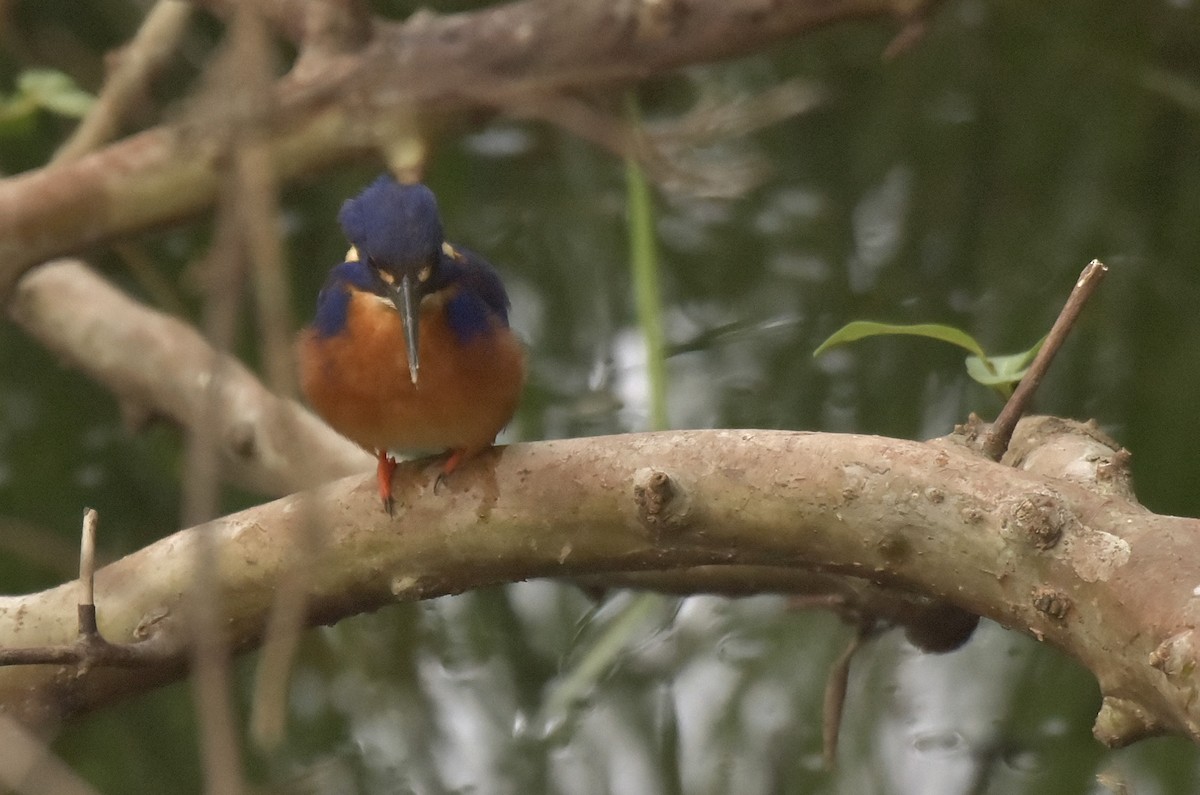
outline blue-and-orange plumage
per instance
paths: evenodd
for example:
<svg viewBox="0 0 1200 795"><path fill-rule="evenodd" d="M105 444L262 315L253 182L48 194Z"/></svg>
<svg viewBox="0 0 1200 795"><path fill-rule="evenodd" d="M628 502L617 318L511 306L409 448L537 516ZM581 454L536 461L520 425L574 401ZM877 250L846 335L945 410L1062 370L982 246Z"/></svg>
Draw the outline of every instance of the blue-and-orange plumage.
<svg viewBox="0 0 1200 795"><path fill-rule="evenodd" d="M508 298L497 271L479 255L445 242L434 194L422 184L403 185L384 175L343 206L338 219L352 246L345 261L332 269L319 295L315 322L301 334L299 349L302 390L313 407L336 431L377 455L380 496L391 510L391 478L395 465L387 451L451 451L441 470L443 476L488 446L515 413L525 376L525 350L508 325Z"/></svg>

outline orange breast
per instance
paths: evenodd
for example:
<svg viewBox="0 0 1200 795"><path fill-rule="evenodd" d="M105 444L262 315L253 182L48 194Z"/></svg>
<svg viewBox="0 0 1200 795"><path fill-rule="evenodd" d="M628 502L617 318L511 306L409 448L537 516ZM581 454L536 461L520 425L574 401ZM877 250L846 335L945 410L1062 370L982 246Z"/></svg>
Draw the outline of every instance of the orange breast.
<svg viewBox="0 0 1200 795"><path fill-rule="evenodd" d="M336 430L365 448L431 452L449 449L465 449L470 454L490 445L515 412L525 377L525 352L510 328L497 322L491 332L479 334L463 345L446 323L442 296L428 296L421 305L419 385L411 384L400 316L390 305L373 295L359 292L352 296L344 332L322 340L312 329L306 330L299 341L302 391L318 413Z"/></svg>

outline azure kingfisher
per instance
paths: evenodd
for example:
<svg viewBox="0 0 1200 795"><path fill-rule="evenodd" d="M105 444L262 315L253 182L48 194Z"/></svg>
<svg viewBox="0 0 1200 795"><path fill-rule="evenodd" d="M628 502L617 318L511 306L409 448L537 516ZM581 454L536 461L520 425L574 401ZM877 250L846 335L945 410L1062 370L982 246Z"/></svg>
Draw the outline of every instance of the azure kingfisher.
<svg viewBox="0 0 1200 795"><path fill-rule="evenodd" d="M333 268L320 292L314 322L300 334L299 352L302 392L327 424L376 456L379 494L389 514L393 509L392 478L397 463L388 451L421 452L449 451L437 480L450 475L461 463L487 448L515 413L526 374L525 349L508 324L509 300L496 269L478 254L446 242L434 194L423 184L401 184L385 174L343 205L337 218L351 246L343 262Z"/></svg>

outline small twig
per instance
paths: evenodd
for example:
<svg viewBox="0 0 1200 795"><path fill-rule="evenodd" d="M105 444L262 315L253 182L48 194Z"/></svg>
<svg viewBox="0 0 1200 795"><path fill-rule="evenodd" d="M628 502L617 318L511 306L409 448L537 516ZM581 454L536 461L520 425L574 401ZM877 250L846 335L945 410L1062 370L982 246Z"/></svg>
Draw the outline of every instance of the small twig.
<svg viewBox="0 0 1200 795"><path fill-rule="evenodd" d="M235 144L234 158L237 182L240 194L237 200L243 211L242 236L253 279L253 295L257 311L262 355L268 384L274 394L284 397L292 397L296 392L290 345L292 327L290 286L278 222L279 210L276 177L269 155L269 150L259 142L251 138Z"/></svg>
<svg viewBox="0 0 1200 795"><path fill-rule="evenodd" d="M98 631L94 590L95 554L98 513L89 507L84 513L80 551L78 622L78 635L74 642L66 644L0 649L0 666L46 664L78 664L85 667L95 666L134 667L163 663L168 657L165 645L155 641L155 636L133 644L116 644L106 641Z"/></svg>
<svg viewBox="0 0 1200 795"><path fill-rule="evenodd" d="M134 38L121 52L116 67L108 78L94 106L71 136L54 155L53 162L62 163L77 159L112 139L117 133L130 105L144 92L148 83L174 51L192 12L192 4L178 0L160 0L150 10Z"/></svg>
<svg viewBox="0 0 1200 795"><path fill-rule="evenodd" d="M1016 425L1023 415L1055 356L1073 327L1083 307L1094 292L1103 276L1107 273L1107 266L1098 260L1093 260L1084 269L1049 333L1042 347L1019 384L982 440L982 452L994 460L999 460L1006 450Z"/></svg>
<svg viewBox="0 0 1200 795"><path fill-rule="evenodd" d="M696 150L735 138L744 137L760 129L807 112L822 100L821 93L806 82L794 79L755 95L729 100L702 98L692 109L675 118L637 125L584 99L560 93L534 94L522 91L509 96L496 95L494 86L478 89L475 94L481 103L494 102L511 117L538 119L559 126L585 140L638 164L654 184L669 191L708 196L730 196L743 190L759 170L747 159L725 154L718 163L710 156L697 157Z"/></svg>
<svg viewBox="0 0 1200 795"><path fill-rule="evenodd" d="M75 642L66 644L0 649L0 666L33 665L79 665L83 667L137 668L163 665L174 660L170 642L157 640L162 636L156 634L144 641L126 644L108 642L99 635L91 636L90 640L82 636Z"/></svg>
<svg viewBox="0 0 1200 795"><path fill-rule="evenodd" d="M853 636L850 642L832 666L826 684L823 701L822 736L822 753L825 769L831 771L835 770L838 742L848 684L851 659L861 646L867 634L861 629Z"/></svg>
<svg viewBox="0 0 1200 795"><path fill-rule="evenodd" d="M95 550L98 515L94 509L88 507L84 514L80 552L80 563L79 580L81 593L78 607L79 633L80 637L98 638L99 634L97 625L94 592Z"/></svg>

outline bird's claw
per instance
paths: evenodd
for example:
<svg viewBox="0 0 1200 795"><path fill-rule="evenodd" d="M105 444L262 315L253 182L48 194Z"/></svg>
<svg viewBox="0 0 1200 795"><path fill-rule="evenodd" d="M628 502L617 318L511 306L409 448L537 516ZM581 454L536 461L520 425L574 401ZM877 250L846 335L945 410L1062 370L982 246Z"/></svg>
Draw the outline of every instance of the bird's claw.
<svg viewBox="0 0 1200 795"><path fill-rule="evenodd" d="M377 479L379 492L385 512L390 516L394 516L395 501L392 492L392 480L397 464L396 460L385 451L377 451Z"/></svg>

